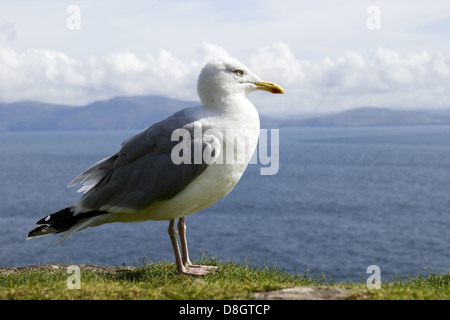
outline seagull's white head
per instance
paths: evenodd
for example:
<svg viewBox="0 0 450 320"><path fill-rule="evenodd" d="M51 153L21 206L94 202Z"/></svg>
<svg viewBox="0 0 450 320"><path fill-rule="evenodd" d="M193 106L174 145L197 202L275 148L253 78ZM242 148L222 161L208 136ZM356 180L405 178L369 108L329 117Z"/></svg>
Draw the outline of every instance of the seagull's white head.
<svg viewBox="0 0 450 320"><path fill-rule="evenodd" d="M201 71L198 79L197 88L198 94L203 105L209 105L218 101L227 99L230 95L247 95L256 90L262 90L274 93L279 93L283 94L284 90L278 85L271 82L263 81L241 62L231 58L220 58L207 63Z"/></svg>

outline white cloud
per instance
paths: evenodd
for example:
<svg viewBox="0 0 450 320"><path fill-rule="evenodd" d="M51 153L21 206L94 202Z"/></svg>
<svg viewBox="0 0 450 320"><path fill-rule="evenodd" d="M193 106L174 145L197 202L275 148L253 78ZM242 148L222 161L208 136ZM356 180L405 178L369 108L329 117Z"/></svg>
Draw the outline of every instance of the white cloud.
<svg viewBox="0 0 450 320"><path fill-rule="evenodd" d="M130 95L142 95L150 93L156 94L173 95L177 97L185 96L185 87L191 72L188 67L184 63L177 59L169 52L165 50L161 50L156 56L148 55L142 57L138 57L134 54L129 52L114 53L107 56L102 60L102 64L104 72L104 84L117 94Z"/></svg>
<svg viewBox="0 0 450 320"><path fill-rule="evenodd" d="M261 48L257 54L250 57L250 67L254 72L275 78L276 77L282 79L285 84L291 84L301 82L305 76L304 68L308 62L302 62L297 59L286 44L281 42Z"/></svg>
<svg viewBox="0 0 450 320"><path fill-rule="evenodd" d="M251 60L252 68L260 71L285 86L286 94L291 96L283 105L284 111L297 112L305 111L310 112L320 112L353 108L363 106L367 106L415 108L450 108L450 57L440 54L431 54L425 51L412 54L402 55L391 50L380 48L365 56L354 52L347 52L339 57L332 59L327 57L316 61L303 61L296 58L285 44L279 43L261 49ZM277 112L266 106L265 111Z"/></svg>
<svg viewBox="0 0 450 320"><path fill-rule="evenodd" d="M346 52L335 58L324 57L313 61L299 59L285 43L279 42L261 48L254 54L241 58L261 77L267 80L277 82L285 88L286 96L277 96L254 94L251 98L262 112L273 113L326 112L365 106L417 108L435 108L450 107L450 56L425 51L409 54L403 54L382 48L375 49L369 54ZM222 47L205 41L197 50L195 60L183 61L165 49L153 54L138 55L130 51L113 53L100 57L91 55L81 59L73 58L63 52L35 49L18 52L6 46L0 46L0 101L7 102L23 100L31 100L78 105L118 95L136 95L159 94L174 98L196 100L196 80L202 65L211 58L229 54Z"/></svg>
<svg viewBox="0 0 450 320"><path fill-rule="evenodd" d="M209 58L230 54L246 63L262 78L279 83L287 90L284 96L253 94L251 98L263 112L302 112L340 110L366 105L417 108L449 106L450 46L448 27L449 1L435 0L432 6L427 2L415 0L399 1L378 0L375 4L381 8L381 30L368 30L366 24L368 3L349 1L323 1L319 2L291 1L274 2L266 0L250 1L238 6L236 1L220 3L204 1L149 1L131 0L124 4L116 0L106 2L80 0L75 3L81 8L81 30L69 30L66 24L68 3L49 1L4 2L0 15L0 103L28 99L78 105L118 95L160 94L176 98L196 100L196 79L202 66Z"/></svg>
<svg viewBox="0 0 450 320"><path fill-rule="evenodd" d="M203 64L210 60L221 57L225 57L229 56L229 54L226 50L219 46L215 44L208 42L204 41L201 45L197 52L202 64Z"/></svg>

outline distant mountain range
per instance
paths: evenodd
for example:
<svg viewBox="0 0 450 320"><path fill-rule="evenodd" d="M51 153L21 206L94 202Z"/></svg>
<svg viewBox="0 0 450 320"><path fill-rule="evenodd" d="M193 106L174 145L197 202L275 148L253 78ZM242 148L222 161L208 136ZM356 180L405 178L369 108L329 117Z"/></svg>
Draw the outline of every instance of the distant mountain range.
<svg viewBox="0 0 450 320"><path fill-rule="evenodd" d="M349 127L366 126L397 126L420 125L435 125L450 124L450 109L438 110L396 110L384 108L367 107L363 107L325 116L315 117L304 119L292 119L285 121L280 121L280 126L285 127L334 127L345 126Z"/></svg>
<svg viewBox="0 0 450 320"><path fill-rule="evenodd" d="M129 97L117 97L107 100L99 101L80 107L42 103L33 101L26 101L11 103L0 103L0 131L58 131L69 130L73 131L84 130L141 130L177 111L185 107L196 105L200 102L170 99L162 96L133 96ZM450 124L450 109L436 111L402 111L383 108L364 107L334 114L306 118L293 116L276 118L261 115L261 124L262 128L299 127L361 126L427 125Z"/></svg>
<svg viewBox="0 0 450 320"><path fill-rule="evenodd" d="M75 107L64 105L57 105L28 101L5 104L0 104L0 131L53 131L70 130L74 131L81 130L116 130L143 129L154 123L183 108L199 104L199 102L177 100L159 96L134 96L130 97L117 97L107 100L94 102L85 106Z"/></svg>

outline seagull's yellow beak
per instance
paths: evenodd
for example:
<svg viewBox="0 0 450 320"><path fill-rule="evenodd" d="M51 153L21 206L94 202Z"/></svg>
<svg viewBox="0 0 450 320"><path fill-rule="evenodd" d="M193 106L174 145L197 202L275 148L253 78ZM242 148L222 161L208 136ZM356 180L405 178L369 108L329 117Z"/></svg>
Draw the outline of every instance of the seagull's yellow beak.
<svg viewBox="0 0 450 320"><path fill-rule="evenodd" d="M284 94L284 91L282 87L277 84L272 82L263 81L261 82L255 82L253 83L257 86L257 90L262 90L270 92L274 94Z"/></svg>

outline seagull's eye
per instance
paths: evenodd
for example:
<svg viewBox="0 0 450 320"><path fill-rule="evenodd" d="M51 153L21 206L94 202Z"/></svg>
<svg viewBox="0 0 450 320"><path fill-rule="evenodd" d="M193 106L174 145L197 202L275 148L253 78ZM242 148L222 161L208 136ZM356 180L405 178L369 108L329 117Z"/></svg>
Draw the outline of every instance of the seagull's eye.
<svg viewBox="0 0 450 320"><path fill-rule="evenodd" d="M238 69L234 71L237 76L242 77L244 75L244 71L239 69Z"/></svg>

